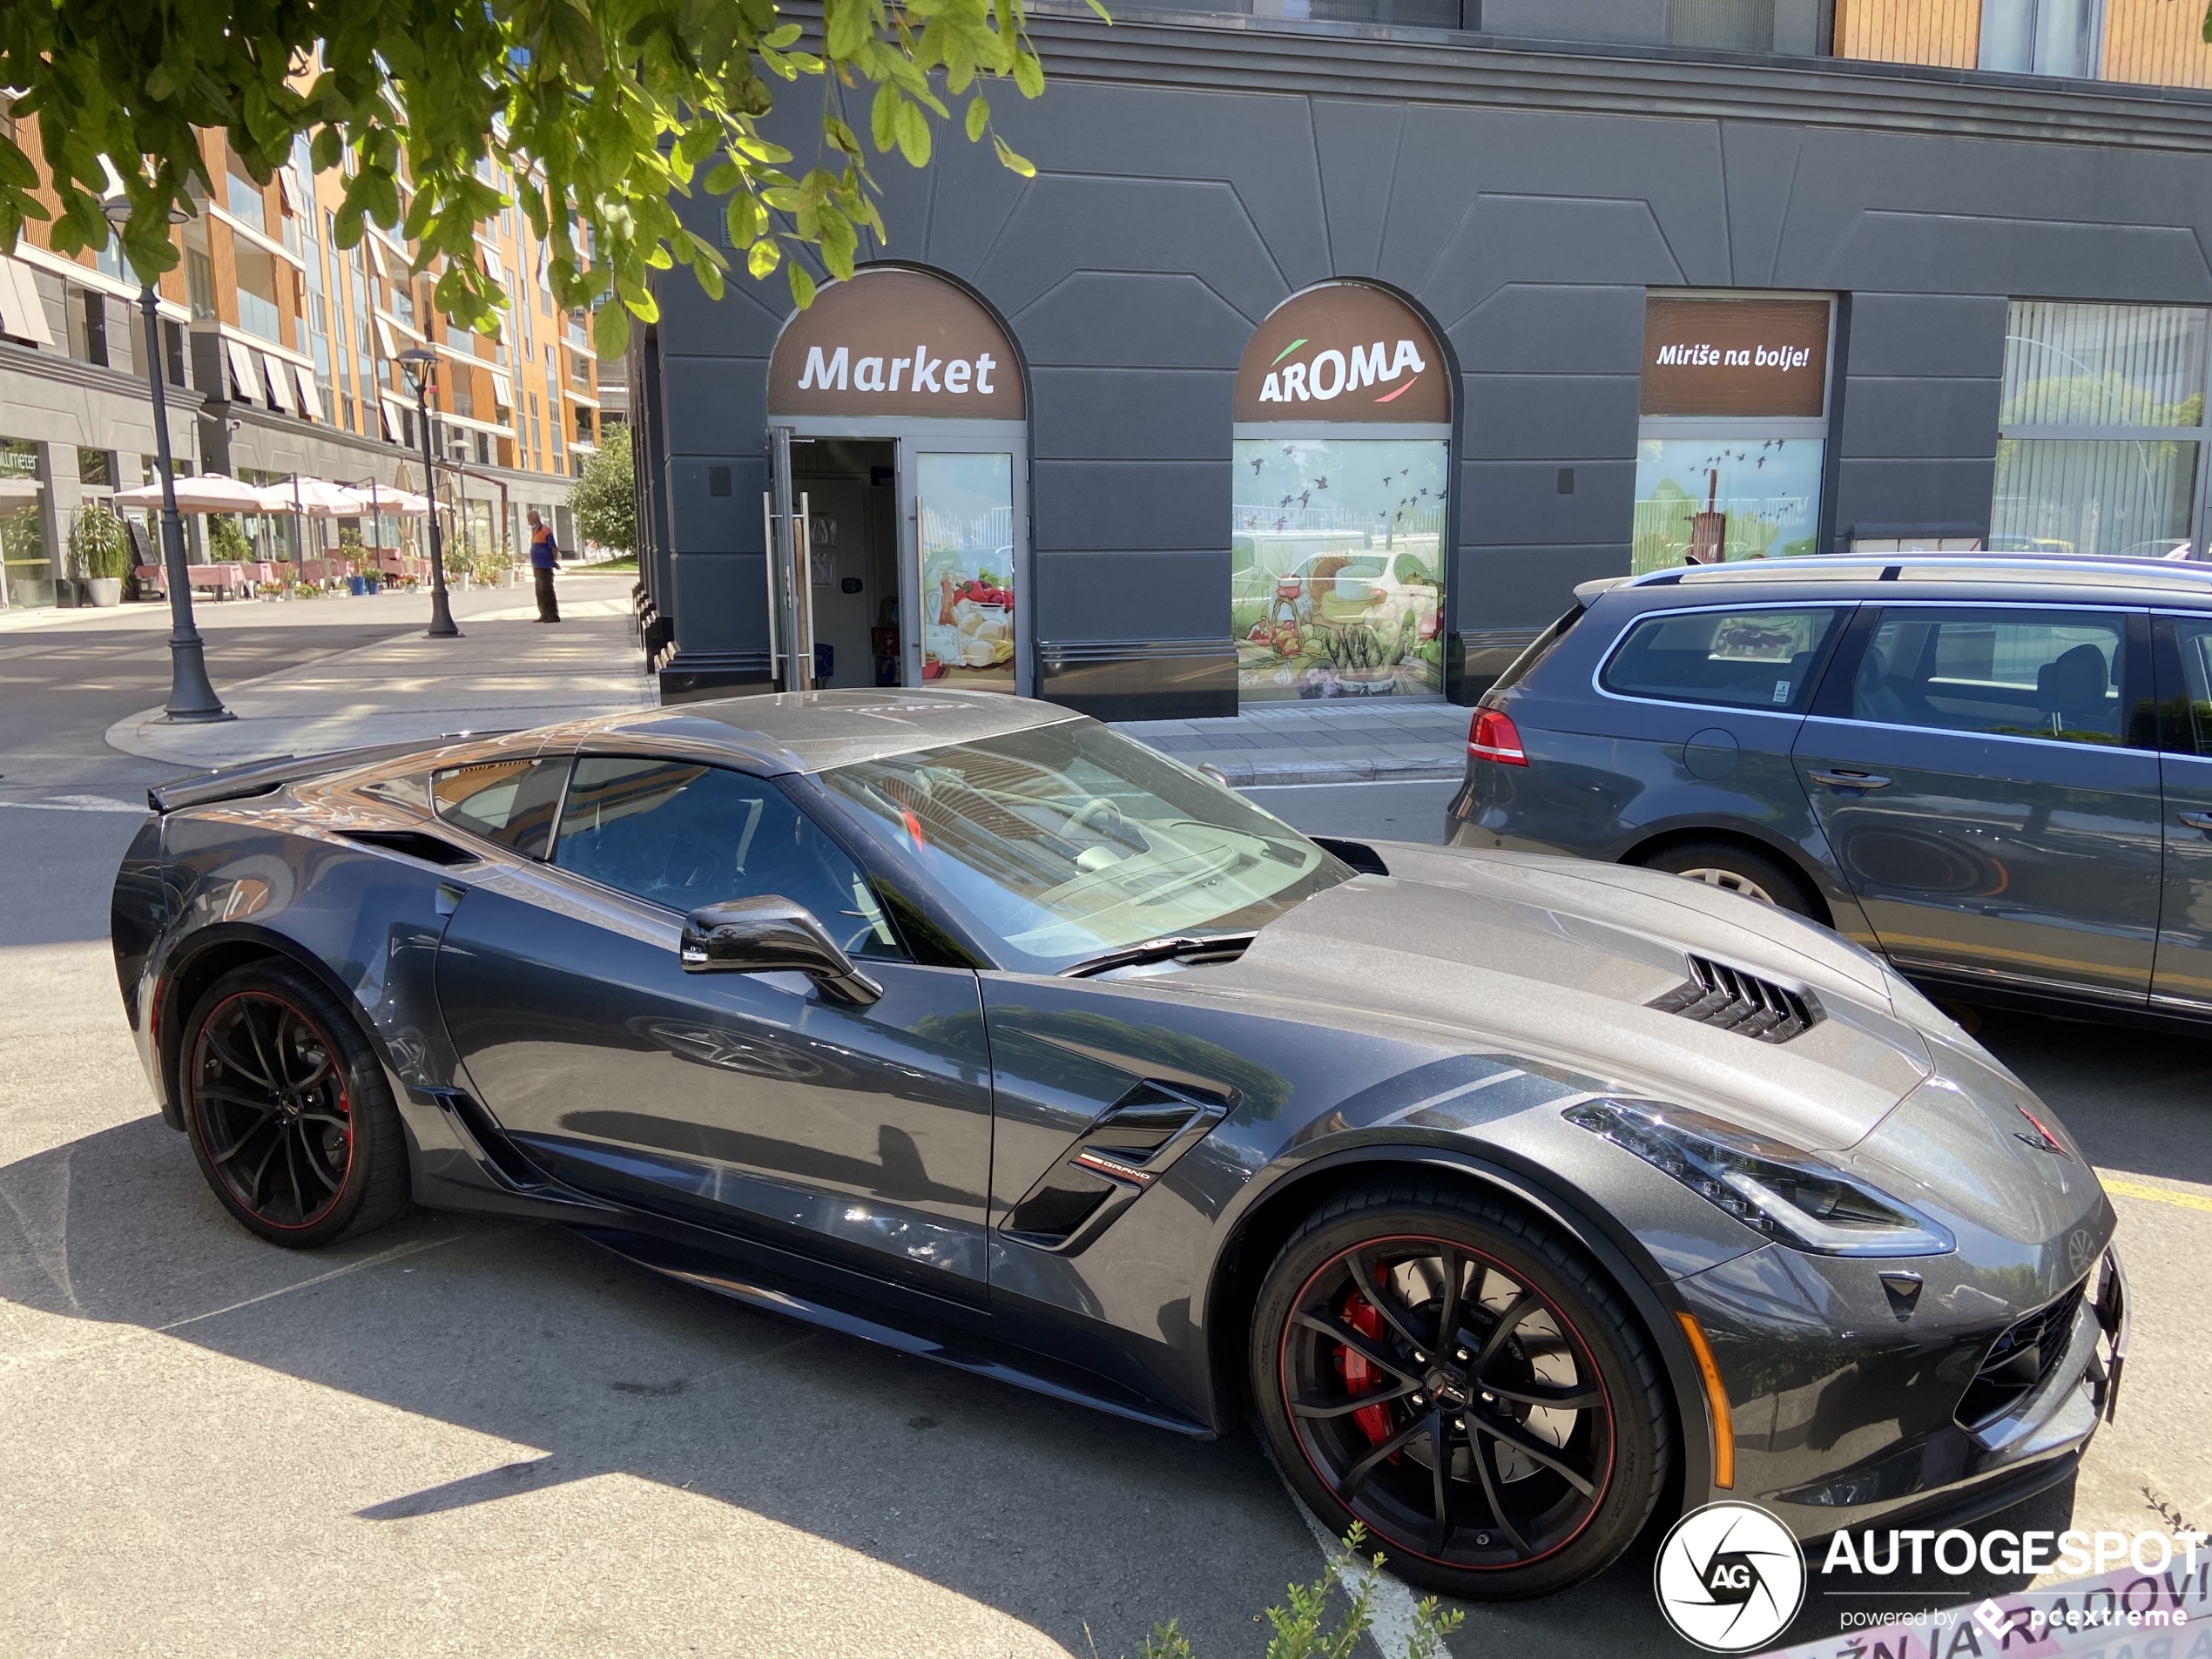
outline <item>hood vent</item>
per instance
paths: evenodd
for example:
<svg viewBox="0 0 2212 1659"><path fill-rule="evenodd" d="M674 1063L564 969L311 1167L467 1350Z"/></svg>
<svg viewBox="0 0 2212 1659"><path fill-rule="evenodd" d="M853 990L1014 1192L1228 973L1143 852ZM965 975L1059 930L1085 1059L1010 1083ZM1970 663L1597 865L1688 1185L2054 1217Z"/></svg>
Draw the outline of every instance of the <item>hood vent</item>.
<svg viewBox="0 0 2212 1659"><path fill-rule="evenodd" d="M1817 1003L1808 996L1770 981L1701 956L1688 957L1691 978L1648 1006L1773 1044L1786 1042L1807 1030L1822 1017Z"/></svg>

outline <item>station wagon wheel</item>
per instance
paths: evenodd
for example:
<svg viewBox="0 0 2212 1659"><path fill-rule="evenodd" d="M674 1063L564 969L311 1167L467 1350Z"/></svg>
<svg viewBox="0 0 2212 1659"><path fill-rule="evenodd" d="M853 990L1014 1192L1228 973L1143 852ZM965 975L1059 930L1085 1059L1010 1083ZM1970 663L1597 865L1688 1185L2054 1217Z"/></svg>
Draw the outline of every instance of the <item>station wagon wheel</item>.
<svg viewBox="0 0 2212 1659"><path fill-rule="evenodd" d="M408 1198L404 1150L396 1114L372 1051L345 1010L319 985L290 964L272 962L227 974L205 995L187 1022L177 1074L195 1156L210 1185L234 1217L266 1239L306 1248L392 1218Z"/></svg>
<svg viewBox="0 0 2212 1659"><path fill-rule="evenodd" d="M1827 920L1806 882L1773 857L1730 842L1717 841L1675 846L1640 860L1646 867L1673 873L1764 902L1787 912L1824 921Z"/></svg>
<svg viewBox="0 0 2212 1659"><path fill-rule="evenodd" d="M1474 1197L1447 1193L1366 1192L1329 1206L1286 1245L1262 1292L1254 1336L1253 1385L1260 1417L1287 1480L1334 1531L1362 1522L1399 1576L1460 1595L1492 1598L1545 1594L1596 1572L1630 1541L1654 1504L1667 1455L1667 1416L1646 1345L1619 1297L1557 1240Z"/></svg>

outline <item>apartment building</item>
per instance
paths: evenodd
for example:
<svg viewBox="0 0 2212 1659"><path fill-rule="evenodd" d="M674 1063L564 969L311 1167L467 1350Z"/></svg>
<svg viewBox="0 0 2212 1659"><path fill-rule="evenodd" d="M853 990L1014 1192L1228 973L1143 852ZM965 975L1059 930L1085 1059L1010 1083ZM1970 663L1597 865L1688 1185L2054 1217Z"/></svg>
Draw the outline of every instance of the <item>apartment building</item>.
<svg viewBox="0 0 2212 1659"><path fill-rule="evenodd" d="M817 659L831 685L931 683L1022 691L1117 718L1224 713L1265 699L1360 695L1472 698L1588 579L1699 560L1922 546L2164 554L2207 543L2212 302L2212 61L2199 0L1199 0L1116 5L1111 30L1058 0L1037 0L1031 30L1053 78L1042 100L999 100L995 118L1039 172L1025 181L954 139L926 176L880 166L892 242L796 316L777 286L739 283L717 305L674 274L633 363L651 650L670 697L765 682L773 671L769 576L810 588ZM806 569L762 509L786 483L809 533ZM683 205L701 235L719 234L705 202Z"/></svg>
<svg viewBox="0 0 2212 1659"><path fill-rule="evenodd" d="M601 438L600 383L584 316L558 311L543 280L544 253L523 215L511 207L479 229L478 257L511 294L500 340L449 328L429 304L435 271L414 277L406 245L374 229L354 250L340 250L333 229L343 179L314 172L305 140L267 185L254 184L219 132L200 140L214 190L177 233L182 260L159 284L159 354L179 470L222 472L260 484L300 476L420 490L423 472L416 398L399 354L422 347L438 354L430 433L448 536L480 548L522 549L524 512L536 507L567 545L566 488ZM81 503L152 480L156 468L138 284L113 250L71 259L54 254L34 223L13 257L0 263L0 606L54 604L71 521ZM332 528L280 516L248 527L273 557L318 544ZM385 545L413 536L414 528L394 519L381 528ZM35 161L39 154L32 117L14 135ZM198 524L191 525L193 557L203 556Z"/></svg>

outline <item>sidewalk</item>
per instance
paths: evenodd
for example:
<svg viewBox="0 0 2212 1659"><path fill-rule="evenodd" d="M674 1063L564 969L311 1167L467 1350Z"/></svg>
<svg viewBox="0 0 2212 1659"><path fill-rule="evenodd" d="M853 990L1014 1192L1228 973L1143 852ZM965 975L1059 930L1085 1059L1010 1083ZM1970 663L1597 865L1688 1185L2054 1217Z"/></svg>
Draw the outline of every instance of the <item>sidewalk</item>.
<svg viewBox="0 0 2212 1659"><path fill-rule="evenodd" d="M1192 766L1215 766L1233 786L1458 779L1464 774L1470 710L1440 702L1375 698L1308 700L1258 704L1231 718L1117 723L1117 729Z"/></svg>
<svg viewBox="0 0 2212 1659"><path fill-rule="evenodd" d="M653 705L658 696L634 643L630 619L630 579L575 575L562 583L563 623L540 627L526 590L453 596L462 640L431 640L415 631L223 689L224 700L237 719L205 725L170 725L158 707L141 711L109 728L106 743L128 753L203 769L284 754L300 754L457 732L526 727Z"/></svg>
<svg viewBox="0 0 2212 1659"><path fill-rule="evenodd" d="M653 705L658 696L631 634L629 578L577 574L563 581L563 624L540 628L527 593L510 590L454 596L462 641L434 641L409 632L223 689L235 720L206 725L169 725L158 707L143 710L110 727L105 740L114 749L192 769L471 731L524 727ZM1233 718L1121 723L1117 729L1190 765L1214 766L1234 786L1459 779L1464 772L1468 711L1440 702L1374 698L1260 704ZM305 625L345 615L341 601L320 601L288 607L244 604L213 607L222 623L287 618ZM139 624L152 630L167 620L147 612Z"/></svg>

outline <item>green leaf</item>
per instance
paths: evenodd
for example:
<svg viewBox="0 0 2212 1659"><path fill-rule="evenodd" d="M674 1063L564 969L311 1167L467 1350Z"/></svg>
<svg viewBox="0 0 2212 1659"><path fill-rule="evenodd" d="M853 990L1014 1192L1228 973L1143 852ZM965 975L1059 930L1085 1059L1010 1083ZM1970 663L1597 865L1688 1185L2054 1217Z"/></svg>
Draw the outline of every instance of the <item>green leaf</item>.
<svg viewBox="0 0 2212 1659"><path fill-rule="evenodd" d="M994 132L993 140L1000 162L1010 171L1025 179L1034 179L1037 171L1033 164L1013 150L1002 138Z"/></svg>
<svg viewBox="0 0 2212 1659"><path fill-rule="evenodd" d="M592 332L596 353L602 359L619 358L625 353L630 330L630 316L624 306L610 303L601 307L594 317Z"/></svg>
<svg viewBox="0 0 2212 1659"><path fill-rule="evenodd" d="M772 239L764 238L752 245L748 256L747 267L751 275L756 279L763 279L776 268L781 259L781 250Z"/></svg>
<svg viewBox="0 0 2212 1659"><path fill-rule="evenodd" d="M970 142L979 141L988 125L989 112L985 98L979 92L970 100L966 113L965 125L967 137Z"/></svg>
<svg viewBox="0 0 2212 1659"><path fill-rule="evenodd" d="M1086 0L1089 6L1100 18L1109 25L1113 25L1114 20L1105 6L1098 0Z"/></svg>
<svg viewBox="0 0 2212 1659"><path fill-rule="evenodd" d="M1014 62L1014 76L1017 87L1024 98L1035 99L1044 91L1045 78L1041 62L1034 53L1023 49L1016 51Z"/></svg>
<svg viewBox="0 0 2212 1659"><path fill-rule="evenodd" d="M901 95L894 84L887 81L878 89L871 108L872 137L879 152L888 152L896 141L898 111L902 104Z"/></svg>
<svg viewBox="0 0 2212 1659"><path fill-rule="evenodd" d="M794 259L788 263L787 274L791 291L796 305L802 310L811 306L817 292L814 280L800 261Z"/></svg>
<svg viewBox="0 0 2212 1659"><path fill-rule="evenodd" d="M900 105L896 125L899 148L908 164L919 169L927 165L931 152L931 138L927 117L919 105L910 101L902 101Z"/></svg>

